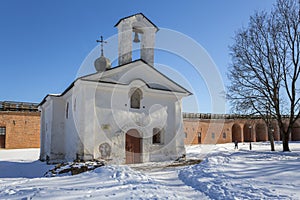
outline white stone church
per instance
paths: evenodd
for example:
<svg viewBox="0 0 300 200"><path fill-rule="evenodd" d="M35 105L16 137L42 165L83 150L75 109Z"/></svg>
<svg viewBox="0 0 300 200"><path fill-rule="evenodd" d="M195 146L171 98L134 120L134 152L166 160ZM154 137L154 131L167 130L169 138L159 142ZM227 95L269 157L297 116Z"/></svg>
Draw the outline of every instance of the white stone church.
<svg viewBox="0 0 300 200"><path fill-rule="evenodd" d="M40 159L49 161L51 163L67 161L72 161L76 159L87 160L99 159L105 160L109 163L117 164L172 160L179 158L185 154L182 112L182 98L192 94L154 68L154 55L155 35L158 29L150 20L140 13L122 19L115 25L118 29L118 66L111 67L110 62L103 54L103 39L101 46L101 56L95 60L95 73L78 78L60 95L47 95L39 105L41 113L41 140ZM140 43L140 59L132 61L132 48L133 42Z"/></svg>

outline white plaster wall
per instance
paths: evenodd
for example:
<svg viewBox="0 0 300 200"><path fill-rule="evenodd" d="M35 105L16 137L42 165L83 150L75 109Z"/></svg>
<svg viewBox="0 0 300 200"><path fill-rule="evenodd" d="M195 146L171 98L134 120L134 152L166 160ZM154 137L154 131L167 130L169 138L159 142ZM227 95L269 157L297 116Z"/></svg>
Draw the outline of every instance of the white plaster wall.
<svg viewBox="0 0 300 200"><path fill-rule="evenodd" d="M78 112L77 109L77 98L78 94L77 93L73 93L75 86L74 88L66 93L64 97L65 98L65 102L69 102L69 111L68 118L65 118L65 159L68 161L72 161L76 159L77 158L79 158L80 152L81 141L78 134L75 117L76 117L75 113Z"/></svg>
<svg viewBox="0 0 300 200"><path fill-rule="evenodd" d="M52 102L53 106L52 108L53 112L51 128L51 150L50 159L54 162L62 160L64 160L65 156L65 140L64 127L65 129L64 120L66 107L66 103L62 97L52 97Z"/></svg>
<svg viewBox="0 0 300 200"><path fill-rule="evenodd" d="M44 105L40 107L41 113L41 127L40 131L41 135L40 154L40 159L42 160L46 160L47 155L50 156L51 136L51 131L52 115L53 111L52 106L52 101L47 101Z"/></svg>
<svg viewBox="0 0 300 200"><path fill-rule="evenodd" d="M154 66L154 51L155 39L155 35L156 29L154 28L145 28L142 35L141 48L142 46L141 53L141 59L142 59L148 63L149 65Z"/></svg>
<svg viewBox="0 0 300 200"><path fill-rule="evenodd" d="M163 143L162 145L156 144L151 146L150 162L151 161L162 161L168 159L174 159L181 155L177 155L176 145L175 145L177 140L176 135L177 130L176 129L176 117L174 107L175 102L177 101L177 97L172 94L170 94L165 96L158 95L154 95L152 99L159 103L157 107L167 108L166 113L167 111L167 116L166 120L162 125L161 123L156 125L156 127L163 128ZM159 112L158 112L156 117L159 122L160 118ZM151 98L148 99L151 100Z"/></svg>
<svg viewBox="0 0 300 200"><path fill-rule="evenodd" d="M41 111L40 124L40 154L39 159L42 160L46 160L45 145L46 134L45 131L45 115L44 108L40 107L39 108L40 113Z"/></svg>
<svg viewBox="0 0 300 200"><path fill-rule="evenodd" d="M45 106L45 151L46 155L44 156L50 156L51 152L51 142L52 126L53 112L53 103L51 101L46 105ZM45 158L46 160L46 157Z"/></svg>
<svg viewBox="0 0 300 200"><path fill-rule="evenodd" d="M78 80L75 84L72 90L72 95L73 101L74 101L76 97L76 111L73 112L73 118L75 127L77 134L78 139L77 144L77 154L81 160L82 159L84 158L84 147L83 143L85 130L85 117L84 113L85 107L85 96L84 94L85 86L82 82L81 80Z"/></svg>
<svg viewBox="0 0 300 200"><path fill-rule="evenodd" d="M82 145L83 151L83 159L87 160L94 159L94 151L95 131L94 127L95 121L95 84L91 83L85 82L86 83L78 84L79 87L81 87L80 91L80 103L78 107L79 119L79 136L82 142L83 146Z"/></svg>
<svg viewBox="0 0 300 200"><path fill-rule="evenodd" d="M135 80L126 85L116 85L112 84L91 82L79 80L74 84L76 85L62 97L53 97L44 105L48 105L45 109L45 123L50 125L45 132L45 153L51 155L50 160L73 160L78 157L85 160L102 158L99 149L99 145L106 142L111 146L111 153L109 162L117 164L121 164L125 163L126 156L125 151L125 140L126 132L132 129L137 129L143 138L142 151L142 162L155 161L162 161L176 158L182 154L183 135L180 129L182 125L181 110L181 97L171 92L150 89L140 80ZM141 89L143 93L140 109L134 109L130 108L130 89L136 87ZM161 144L152 144L152 140L153 128L159 128L163 130ZM68 119L66 119L66 103L69 102L69 110Z"/></svg>
<svg viewBox="0 0 300 200"><path fill-rule="evenodd" d="M140 109L131 109L128 94L131 86L113 87L105 87L101 85L97 89L95 97L96 112L95 131L95 141L94 152L95 158L100 157L99 146L101 143L106 142L110 144L113 152L111 156L113 163L125 163L125 135L128 130L132 129L136 129L143 135L143 162L173 159L178 157L176 146L176 127L175 122L179 120L175 120L175 101L177 101L177 97L167 92L150 90L145 84L142 88L143 96ZM153 128L160 128L164 130L162 144L152 144L152 132ZM104 130L103 131L102 127L109 124L109 128Z"/></svg>
<svg viewBox="0 0 300 200"><path fill-rule="evenodd" d="M179 100L174 103L175 108L176 121L175 125L176 127L175 129L177 130L176 135L176 143L177 155L186 155L185 147L184 142L185 134L184 136L183 124L182 107L182 100Z"/></svg>

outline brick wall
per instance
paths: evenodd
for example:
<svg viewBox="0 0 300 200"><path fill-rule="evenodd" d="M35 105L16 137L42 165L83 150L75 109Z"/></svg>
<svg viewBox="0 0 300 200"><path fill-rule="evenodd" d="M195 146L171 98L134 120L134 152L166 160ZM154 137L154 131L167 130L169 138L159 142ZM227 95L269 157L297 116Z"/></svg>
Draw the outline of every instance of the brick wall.
<svg viewBox="0 0 300 200"><path fill-rule="evenodd" d="M183 122L184 124L184 130L186 137L184 141L186 145L195 144L216 144L233 142L235 139L239 142L245 142L268 141L267 127L262 119L216 119L184 118ZM295 141L300 141L300 118L297 122L293 127L291 133L290 140ZM278 127L276 123L272 124L273 129L273 133L275 141L280 141L280 135ZM199 133L201 136L199 139Z"/></svg>
<svg viewBox="0 0 300 200"><path fill-rule="evenodd" d="M40 112L24 112L4 111L0 111L0 127L6 127L5 144L5 148L9 149L18 148L40 148Z"/></svg>
<svg viewBox="0 0 300 200"><path fill-rule="evenodd" d="M227 143L232 141L232 137L231 130L232 123L224 122L222 121L224 120L202 120L188 119L184 119L184 131L186 135L185 142L184 140L185 144L210 144L223 143Z"/></svg>

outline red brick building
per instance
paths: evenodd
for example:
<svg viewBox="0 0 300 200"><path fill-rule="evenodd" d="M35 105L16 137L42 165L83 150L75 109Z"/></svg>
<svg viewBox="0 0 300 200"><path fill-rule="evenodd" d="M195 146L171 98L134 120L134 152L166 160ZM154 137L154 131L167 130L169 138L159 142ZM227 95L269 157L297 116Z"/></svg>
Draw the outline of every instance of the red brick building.
<svg viewBox="0 0 300 200"><path fill-rule="evenodd" d="M268 129L266 125L263 120L257 117L253 117L237 115L210 114L192 113L183 113L184 125L185 140L185 144L206 144L227 143L236 141L241 142L249 142L268 141ZM298 119L292 130L290 137L290 141L300 141L300 119ZM271 130L274 136L275 141L281 140L277 124L273 121L271 125Z"/></svg>
<svg viewBox="0 0 300 200"><path fill-rule="evenodd" d="M37 109L37 104L20 102L11 102L5 101L0 103L0 148L14 149L17 148L36 148L40 147L40 113Z"/></svg>

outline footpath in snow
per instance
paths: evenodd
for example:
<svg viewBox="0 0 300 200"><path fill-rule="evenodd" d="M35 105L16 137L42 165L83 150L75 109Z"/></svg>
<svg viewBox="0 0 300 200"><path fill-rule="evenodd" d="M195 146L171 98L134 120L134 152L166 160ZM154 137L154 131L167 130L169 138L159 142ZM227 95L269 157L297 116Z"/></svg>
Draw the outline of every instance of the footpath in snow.
<svg viewBox="0 0 300 200"><path fill-rule="evenodd" d="M39 149L8 150L0 150L0 199L300 199L300 143L291 143L290 147L294 151L286 153L280 152L281 144L276 144L276 152L270 152L268 143L254 143L252 152L248 150L248 144L239 144L239 150L234 150L234 144L187 146L187 158L202 158L203 162L196 165L176 167L165 167L166 163L151 163L135 165L107 166L98 169L73 176L69 175L63 175L56 177L43 177L43 174L53 166L37 161Z"/></svg>
<svg viewBox="0 0 300 200"><path fill-rule="evenodd" d="M269 151L270 147L269 143L254 143L252 151L249 151L249 143L240 144L240 150L233 150L233 144L229 144L217 145L205 159L201 164L187 167L181 170L179 174L179 178L188 185L205 194L212 199L276 199L280 200L285 199L300 199L300 143L291 143L290 147L294 152L279 152L277 151L282 150L281 144L277 143L276 146L277 152L271 152ZM199 147L195 146L191 146L189 151L195 155L198 150L199 152Z"/></svg>

